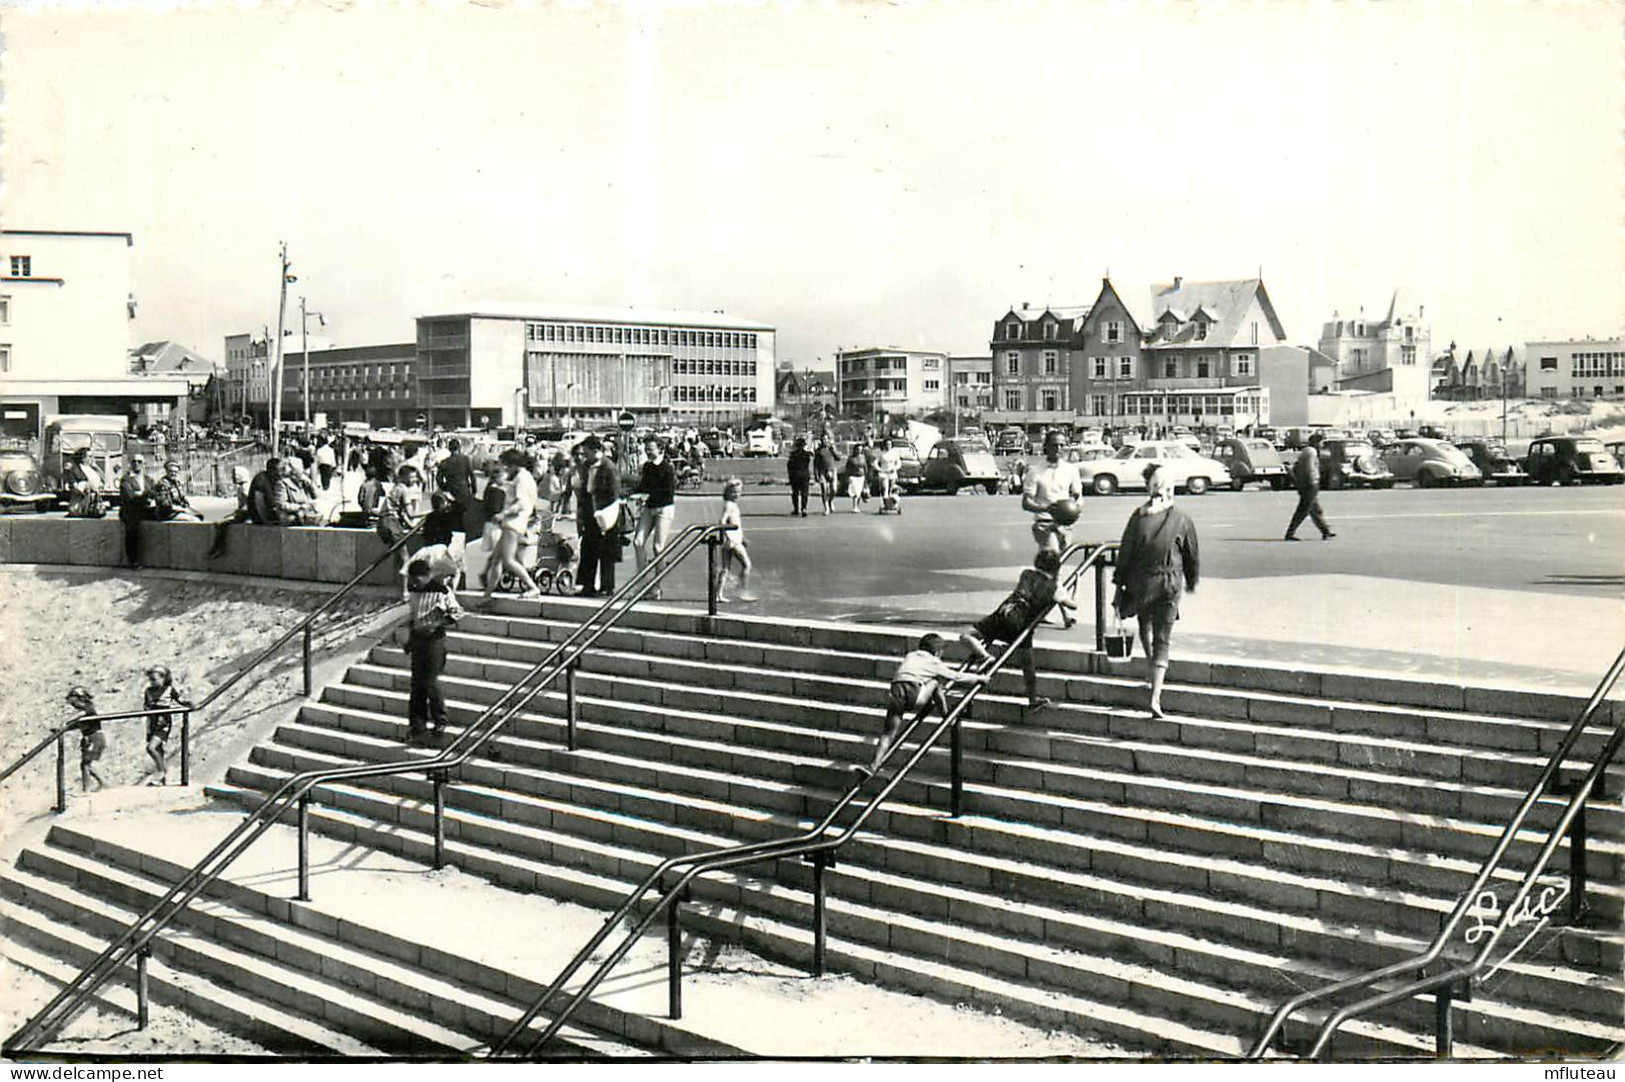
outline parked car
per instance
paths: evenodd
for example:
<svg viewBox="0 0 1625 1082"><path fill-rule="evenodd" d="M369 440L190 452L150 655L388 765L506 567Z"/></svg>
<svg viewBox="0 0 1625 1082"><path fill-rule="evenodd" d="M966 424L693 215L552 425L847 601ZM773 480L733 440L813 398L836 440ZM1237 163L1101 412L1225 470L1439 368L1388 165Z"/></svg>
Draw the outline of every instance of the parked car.
<svg viewBox="0 0 1625 1082"><path fill-rule="evenodd" d="M932 447L924 462L919 483L913 487L917 490L939 490L955 496L961 488L981 485L988 494L996 494L1002 481L1002 474L985 441L980 439L971 440L950 438L941 440Z"/></svg>
<svg viewBox="0 0 1625 1082"><path fill-rule="evenodd" d="M1457 448L1467 455L1487 481L1491 481L1501 486L1527 484L1529 480L1528 474L1499 440L1468 440L1456 444Z"/></svg>
<svg viewBox="0 0 1625 1082"><path fill-rule="evenodd" d="M1447 441L1420 437L1402 441L1387 450L1383 460L1398 479L1411 481L1423 488L1439 485L1483 485L1483 475L1468 456Z"/></svg>
<svg viewBox="0 0 1625 1082"><path fill-rule="evenodd" d="M56 502L57 494L45 486L41 469L25 443L9 441L0 446L0 513L49 510Z"/></svg>
<svg viewBox="0 0 1625 1082"><path fill-rule="evenodd" d="M1605 449L1613 456L1616 462L1625 468L1625 441L1611 442L1605 445Z"/></svg>
<svg viewBox="0 0 1625 1082"><path fill-rule="evenodd" d="M1023 454L1027 448L1027 437L1023 430L1013 427L1008 427L1001 430L996 434L994 447L997 454Z"/></svg>
<svg viewBox="0 0 1625 1082"><path fill-rule="evenodd" d="M1365 436L1370 443L1379 450L1398 441L1398 437L1393 429L1385 428L1371 428L1366 431Z"/></svg>
<svg viewBox="0 0 1625 1082"><path fill-rule="evenodd" d="M895 440L891 449L898 455L900 463L898 478L898 487L907 494L918 491L923 480L923 462L914 447L906 441Z"/></svg>
<svg viewBox="0 0 1625 1082"><path fill-rule="evenodd" d="M1104 443L1083 443L1067 448L1065 455L1066 460L1073 463L1085 462L1114 456L1117 452L1113 447Z"/></svg>
<svg viewBox="0 0 1625 1082"><path fill-rule="evenodd" d="M1523 463L1532 483L1543 485L1553 483L1564 485L1588 483L1619 484L1625 477L1618 462L1596 438L1564 436L1540 438L1533 441Z"/></svg>
<svg viewBox="0 0 1625 1082"><path fill-rule="evenodd" d="M1214 485L1230 486L1233 478L1221 461L1199 455L1177 439L1127 444L1113 456L1080 463L1078 469L1084 487L1099 495L1107 495L1119 489L1145 489L1144 470L1153 463L1162 466L1177 488L1182 488L1192 495L1201 495Z"/></svg>
<svg viewBox="0 0 1625 1082"><path fill-rule="evenodd" d="M758 456L775 457L780 453L780 445L772 430L767 428L760 428L747 431L744 452L745 457L754 457Z"/></svg>
<svg viewBox="0 0 1625 1082"><path fill-rule="evenodd" d="M1347 487L1392 488L1397 477L1385 463L1371 443L1363 438L1341 437L1321 438L1317 443L1320 462L1322 487L1335 490Z"/></svg>
<svg viewBox="0 0 1625 1082"><path fill-rule="evenodd" d="M1232 437L1220 440L1214 457L1224 465L1231 475L1231 485L1234 490L1241 491L1246 484L1256 482L1265 484L1278 491L1287 487L1290 480L1289 470L1272 443L1265 439L1256 437Z"/></svg>
<svg viewBox="0 0 1625 1082"><path fill-rule="evenodd" d="M1442 440L1449 440L1449 435L1442 427L1435 425L1425 425L1420 426L1418 438Z"/></svg>
<svg viewBox="0 0 1625 1082"><path fill-rule="evenodd" d="M726 431L713 428L701 432L699 437L713 457L732 457L734 453L734 441L732 435Z"/></svg>

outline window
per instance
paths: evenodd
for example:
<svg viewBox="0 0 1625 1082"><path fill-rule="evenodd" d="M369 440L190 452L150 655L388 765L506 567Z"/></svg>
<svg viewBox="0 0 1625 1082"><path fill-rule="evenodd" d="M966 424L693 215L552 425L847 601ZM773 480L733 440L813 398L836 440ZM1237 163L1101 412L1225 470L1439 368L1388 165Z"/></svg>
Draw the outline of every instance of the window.
<svg viewBox="0 0 1625 1082"><path fill-rule="evenodd" d="M1013 320L1006 323L1006 338L1011 339L1021 339L1021 322Z"/></svg>
<svg viewBox="0 0 1625 1082"><path fill-rule="evenodd" d="M1059 408L1059 395L1058 390L1047 388L1041 391L1041 408L1046 411L1057 411Z"/></svg>
<svg viewBox="0 0 1625 1082"><path fill-rule="evenodd" d="M1177 374L1177 361L1173 358L1167 358L1164 363L1164 378L1176 378Z"/></svg>
<svg viewBox="0 0 1625 1082"><path fill-rule="evenodd" d="M1204 320L1198 320L1195 324L1195 338L1198 340L1206 340L1208 332L1208 323Z"/></svg>
<svg viewBox="0 0 1625 1082"><path fill-rule="evenodd" d="M1008 411L1019 411L1022 407L1021 392L1019 389L1011 388L1004 391L1004 408Z"/></svg>
<svg viewBox="0 0 1625 1082"><path fill-rule="evenodd" d="M26 255L20 256L10 256L10 265L11 277L31 278L31 257Z"/></svg>
<svg viewBox="0 0 1625 1082"><path fill-rule="evenodd" d="M922 371L940 371L941 359L936 357L928 357L923 359L922 364Z"/></svg>
<svg viewBox="0 0 1625 1082"><path fill-rule="evenodd" d="M0 373L9 373L11 370L11 346L8 344L0 344Z"/></svg>
<svg viewBox="0 0 1625 1082"><path fill-rule="evenodd" d="M1057 374L1058 370L1058 356L1057 351L1051 350L1044 351L1042 360L1043 366L1043 375L1048 376L1053 376Z"/></svg>
<svg viewBox="0 0 1625 1082"><path fill-rule="evenodd" d="M1258 325L1257 321L1252 321L1250 333L1251 333L1251 340L1250 344L1257 345L1258 343Z"/></svg>
<svg viewBox="0 0 1625 1082"><path fill-rule="evenodd" d="M1233 356L1233 374L1240 376L1250 376L1254 374L1253 354L1247 353L1238 353Z"/></svg>
<svg viewBox="0 0 1625 1082"><path fill-rule="evenodd" d="M1045 340L1055 340L1057 336L1057 324L1053 321L1046 321L1043 326L1042 335Z"/></svg>
<svg viewBox="0 0 1625 1082"><path fill-rule="evenodd" d="M1010 351L1005 354L1006 368L1006 374L1010 376L1019 376L1020 372L1019 357L1019 353L1015 351Z"/></svg>
<svg viewBox="0 0 1625 1082"><path fill-rule="evenodd" d="M991 371L979 371L974 373L974 382L980 385L991 386L992 380L992 375Z"/></svg>
<svg viewBox="0 0 1625 1082"><path fill-rule="evenodd" d="M1091 359L1091 370L1092 378L1097 380L1108 378L1108 359L1104 357L1095 357Z"/></svg>
<svg viewBox="0 0 1625 1082"><path fill-rule="evenodd" d="M11 300L10 296L4 295L0 295L0 326L6 325L10 325L10 304Z"/></svg>
<svg viewBox="0 0 1625 1082"><path fill-rule="evenodd" d="M1542 371L1556 371L1558 367L1558 358L1554 357L1542 357L1540 360L1540 367Z"/></svg>
<svg viewBox="0 0 1625 1082"><path fill-rule="evenodd" d="M1197 378L1206 378L1210 376L1211 360L1209 355L1199 355L1197 359Z"/></svg>
<svg viewBox="0 0 1625 1082"><path fill-rule="evenodd" d="M1126 356L1118 357L1118 378L1123 379L1129 379L1133 378L1134 370L1134 362L1132 357Z"/></svg>
<svg viewBox="0 0 1625 1082"><path fill-rule="evenodd" d="M1108 411L1108 399L1106 395L1095 394L1090 397L1090 413L1094 416L1105 416Z"/></svg>
<svg viewBox="0 0 1625 1082"><path fill-rule="evenodd" d="M1401 347L1401 359L1402 365L1410 366L1414 366L1416 362L1416 348L1412 345L1406 345Z"/></svg>
<svg viewBox="0 0 1625 1082"><path fill-rule="evenodd" d="M1114 344L1122 342L1122 321L1105 321L1102 328L1102 342L1109 344Z"/></svg>
<svg viewBox="0 0 1625 1082"><path fill-rule="evenodd" d="M923 381L923 389L928 392L936 391L940 391L940 380L934 379L927 379Z"/></svg>

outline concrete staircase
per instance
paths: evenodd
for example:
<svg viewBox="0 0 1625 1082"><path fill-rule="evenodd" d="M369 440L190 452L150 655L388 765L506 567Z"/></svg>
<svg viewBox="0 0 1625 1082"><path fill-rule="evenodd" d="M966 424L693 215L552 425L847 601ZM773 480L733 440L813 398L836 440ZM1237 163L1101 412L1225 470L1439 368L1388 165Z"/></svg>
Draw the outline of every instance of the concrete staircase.
<svg viewBox="0 0 1625 1082"><path fill-rule="evenodd" d="M1143 711L1144 686L1051 631L1040 632L1041 688L1057 705L1023 721L1018 673L1001 675L965 724L965 815L949 819L947 753L934 752L844 852L829 877L829 965L887 986L997 1010L1014 1019L1085 1032L1150 1054L1223 1058L1242 1054L1276 1005L1291 994L1422 949L1467 884L1579 705L1566 697L1229 665L1175 664L1163 721ZM563 690L535 702L447 787L448 860L499 883L609 909L664 856L795 832L830 808L878 729L886 679L914 635L896 630L698 615L658 607L635 612L588 656L579 678L578 751L564 751ZM1457 1011L1457 1055L1602 1054L1622 1038L1625 816L1617 800L1593 805L1588 867L1597 926L1543 933ZM295 772L425 754L403 747L409 675L403 649L386 643L282 727L213 793L248 809ZM60 827L3 883L10 916L46 952L76 950L53 920L104 933L179 868L150 868L136 852L109 858L101 875L80 855L95 842ZM345 1000L315 1033L285 1022L286 1039L348 1054L350 1040L387 1052L454 1053L478 1046L524 999L510 978L456 1027L386 991L420 982L451 998L467 982L419 957L420 973L378 972L366 1007ZM684 926L800 966L811 959L811 867L788 861L700 880ZM468 723L586 614L581 603L549 600L472 613L453 636L445 684L454 726ZM207 936L220 958L191 941L165 962L287 1011L261 959L312 956L299 980L317 980L330 939L281 945L325 930L263 925L283 904L234 896L188 921L256 920L255 936ZM420 776L319 789L312 828L335 838L425 860L432 851L432 787ZM1433 1002L1423 997L1346 1027L1335 1048L1341 1056L1431 1055ZM584 1016L567 1054L592 1054L595 1039L669 1050L686 1038L657 1020ZM1542 839L1520 838L1499 892L1504 899ZM1606 707L1577 753L1600 749L1614 708ZM389 968L411 951L366 943L365 956ZM1566 846L1547 879L1565 881ZM523 973L525 992L553 976Z"/></svg>

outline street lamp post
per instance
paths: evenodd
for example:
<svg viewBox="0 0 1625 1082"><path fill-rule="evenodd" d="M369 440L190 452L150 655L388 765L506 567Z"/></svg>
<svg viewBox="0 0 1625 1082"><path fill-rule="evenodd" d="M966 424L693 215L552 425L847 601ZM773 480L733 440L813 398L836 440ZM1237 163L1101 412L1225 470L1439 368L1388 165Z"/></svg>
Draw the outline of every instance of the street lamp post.
<svg viewBox="0 0 1625 1082"><path fill-rule="evenodd" d="M321 312L307 311L305 297L300 296L302 354L302 381L304 422L308 431L311 419L309 366L308 361L308 318L313 315L317 317L320 325L325 327L325 318Z"/></svg>

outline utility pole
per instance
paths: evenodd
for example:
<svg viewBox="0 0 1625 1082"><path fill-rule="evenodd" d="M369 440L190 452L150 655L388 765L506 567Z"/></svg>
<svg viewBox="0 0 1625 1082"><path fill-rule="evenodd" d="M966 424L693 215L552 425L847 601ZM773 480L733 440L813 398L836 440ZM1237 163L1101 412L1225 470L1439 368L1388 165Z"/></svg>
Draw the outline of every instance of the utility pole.
<svg viewBox="0 0 1625 1082"><path fill-rule="evenodd" d="M306 298L301 295L300 300L302 355L303 420L308 433L311 417L308 354L308 318L306 306Z"/></svg>
<svg viewBox="0 0 1625 1082"><path fill-rule="evenodd" d="M285 329L287 286L298 279L289 273L291 265L288 260L286 242L281 242L280 249L279 316L271 391L270 418L272 427L270 441L273 453L279 453L282 397L284 379L283 364L283 340Z"/></svg>

